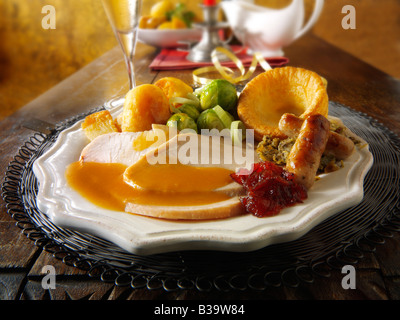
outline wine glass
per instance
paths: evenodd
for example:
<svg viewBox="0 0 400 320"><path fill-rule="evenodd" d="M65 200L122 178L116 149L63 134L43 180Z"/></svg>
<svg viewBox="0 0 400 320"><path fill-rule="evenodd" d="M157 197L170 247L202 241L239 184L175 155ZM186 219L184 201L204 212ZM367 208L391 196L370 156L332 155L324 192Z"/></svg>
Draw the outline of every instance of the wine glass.
<svg viewBox="0 0 400 320"><path fill-rule="evenodd" d="M134 57L136 42L138 25L140 14L141 0L102 0L103 6L116 37L122 49L124 56L129 78L129 88L131 89L135 87Z"/></svg>

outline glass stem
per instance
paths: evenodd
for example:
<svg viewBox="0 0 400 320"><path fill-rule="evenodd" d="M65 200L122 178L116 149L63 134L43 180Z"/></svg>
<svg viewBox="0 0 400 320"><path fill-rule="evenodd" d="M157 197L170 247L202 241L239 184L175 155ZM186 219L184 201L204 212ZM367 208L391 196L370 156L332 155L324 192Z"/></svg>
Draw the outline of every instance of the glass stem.
<svg viewBox="0 0 400 320"><path fill-rule="evenodd" d="M136 85L135 78L135 74L133 60L133 56L129 56L125 55L125 60L127 68L129 79L129 88L130 90L134 88Z"/></svg>

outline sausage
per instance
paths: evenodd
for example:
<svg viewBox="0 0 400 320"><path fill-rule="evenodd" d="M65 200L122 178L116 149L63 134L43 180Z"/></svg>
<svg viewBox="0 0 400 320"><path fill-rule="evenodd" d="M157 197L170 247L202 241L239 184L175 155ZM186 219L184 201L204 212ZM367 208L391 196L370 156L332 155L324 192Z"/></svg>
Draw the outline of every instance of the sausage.
<svg viewBox="0 0 400 320"><path fill-rule="evenodd" d="M354 142L350 139L344 136L334 132L330 132L329 138L327 144L325 152L325 154L332 155L338 160L343 160L347 158L354 152L355 148Z"/></svg>
<svg viewBox="0 0 400 320"><path fill-rule="evenodd" d="M347 158L354 152L355 146L352 140L346 137L335 132L330 132L328 140L324 154L334 156L338 160L343 160ZM281 118L279 124L279 128L282 133L290 137L297 136L299 133L304 120L294 115L289 113L285 113Z"/></svg>
<svg viewBox="0 0 400 320"><path fill-rule="evenodd" d="M319 166L321 157L326 147L329 136L329 132L330 123L325 117L319 114L309 116L305 119L302 125L298 136L288 156L286 166L286 170L294 174L296 182L302 185L308 190L314 183L316 174Z"/></svg>
<svg viewBox="0 0 400 320"><path fill-rule="evenodd" d="M279 123L279 129L281 132L289 137L294 137L298 135L300 131L302 125L304 121L304 119L302 119L290 113L286 113L281 116Z"/></svg>

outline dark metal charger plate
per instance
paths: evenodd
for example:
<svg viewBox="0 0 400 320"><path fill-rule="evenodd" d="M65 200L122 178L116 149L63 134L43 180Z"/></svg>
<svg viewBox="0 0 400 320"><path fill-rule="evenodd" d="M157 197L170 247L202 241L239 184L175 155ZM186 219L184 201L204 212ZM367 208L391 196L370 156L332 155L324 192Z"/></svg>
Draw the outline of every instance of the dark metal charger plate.
<svg viewBox="0 0 400 320"><path fill-rule="evenodd" d="M330 114L338 117L355 133L369 143L369 147L374 159L374 164L364 179L364 199L360 204L338 213L317 226L305 235L294 241L272 245L256 251L242 253L206 251L185 251L145 256L140 256L126 252L114 244L92 235L58 227L51 222L36 206L37 181L32 169L32 163L53 144L61 131L69 127L86 115L77 116L60 124L48 135L36 133L22 146L7 170L5 179L2 185L2 195L6 203L9 214L14 218L24 234L38 246L49 252L67 264L87 271L90 276L97 277L106 282L112 282L119 286L130 286L134 288L163 289L167 290L194 289L205 291L215 289L223 291L248 289L263 290L271 286L284 286L295 287L303 282L312 283L315 277L329 277L333 269L338 269L347 264L355 264L363 257L364 253L373 251L377 245L385 244L385 239L400 231L400 138L375 120L338 103L330 102Z"/></svg>

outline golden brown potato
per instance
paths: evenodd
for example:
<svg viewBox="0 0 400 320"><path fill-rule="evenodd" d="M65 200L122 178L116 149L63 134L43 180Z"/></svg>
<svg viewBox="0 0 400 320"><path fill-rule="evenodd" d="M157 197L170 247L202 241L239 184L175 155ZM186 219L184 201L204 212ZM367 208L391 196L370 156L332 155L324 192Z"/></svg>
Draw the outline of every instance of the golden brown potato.
<svg viewBox="0 0 400 320"><path fill-rule="evenodd" d="M326 117L328 114L328 97L325 85L323 81L319 75L313 72L302 68L288 67L282 67L264 72L253 79L246 85L239 98L238 107L238 115L247 128L254 129L254 135L257 140L261 141L264 135L269 135L281 138L286 137L279 129L279 120L284 113L291 113L303 119L310 115L316 114L320 114Z"/></svg>
<svg viewBox="0 0 400 320"><path fill-rule="evenodd" d="M171 115L168 98L160 88L152 84L144 84L131 89L126 95L121 118L121 131L137 132L140 131L151 130L153 124L165 124Z"/></svg>
<svg viewBox="0 0 400 320"><path fill-rule="evenodd" d="M114 120L108 110L97 112L87 116L81 126L84 131L86 136L91 140L95 138L100 135L113 132L119 132L118 128L115 124Z"/></svg>
<svg viewBox="0 0 400 320"><path fill-rule="evenodd" d="M187 84L181 80L177 78L173 77L164 77L155 82L154 86L155 85L163 90L163 91L167 97L169 99L173 97L182 97L186 98L188 93L193 93L193 89Z"/></svg>

